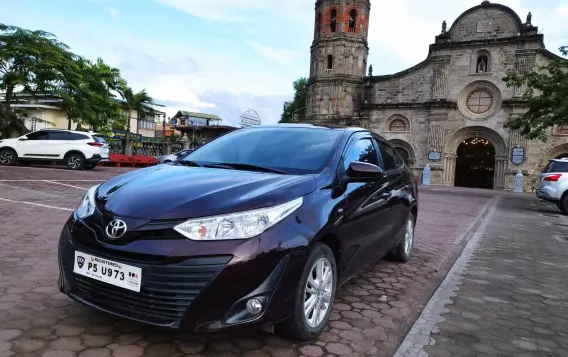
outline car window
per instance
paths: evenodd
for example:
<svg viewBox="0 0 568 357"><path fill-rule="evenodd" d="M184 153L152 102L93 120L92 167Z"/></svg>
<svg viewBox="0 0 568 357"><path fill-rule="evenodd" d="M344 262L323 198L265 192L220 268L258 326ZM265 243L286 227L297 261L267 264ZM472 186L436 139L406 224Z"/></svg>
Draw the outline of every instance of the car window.
<svg viewBox="0 0 568 357"><path fill-rule="evenodd" d="M372 164L380 166L377 153L373 144L370 139L360 139L350 148L344 158L344 167L346 171L350 164L354 162L363 162Z"/></svg>
<svg viewBox="0 0 568 357"><path fill-rule="evenodd" d="M568 172L568 162L560 161L551 161L549 165L547 165L547 171L543 171L546 173L556 173L560 172L563 173Z"/></svg>
<svg viewBox="0 0 568 357"><path fill-rule="evenodd" d="M397 153L391 147L380 141L378 141L379 150L380 150L383 161L383 169L384 171L388 171L395 170L401 166L397 165L397 163L396 159Z"/></svg>
<svg viewBox="0 0 568 357"><path fill-rule="evenodd" d="M86 135L81 134L77 133L69 133L69 139L67 140L85 140L90 138ZM95 136L95 140L96 142L96 138Z"/></svg>
<svg viewBox="0 0 568 357"><path fill-rule="evenodd" d="M38 131L26 135L26 136L28 139L29 140L48 140L48 132L44 131Z"/></svg>
<svg viewBox="0 0 568 357"><path fill-rule="evenodd" d="M237 130L216 139L211 142L200 147L187 156L183 160L207 163L224 163L243 164L259 166L282 170L288 173L297 174L305 174L321 172L331 157L341 132L329 129L295 128L267 128L258 127Z"/></svg>
<svg viewBox="0 0 568 357"><path fill-rule="evenodd" d="M70 140L70 137L68 132L62 132L52 131L54 132L49 132L49 139L47 140L55 140L59 141L66 140Z"/></svg>

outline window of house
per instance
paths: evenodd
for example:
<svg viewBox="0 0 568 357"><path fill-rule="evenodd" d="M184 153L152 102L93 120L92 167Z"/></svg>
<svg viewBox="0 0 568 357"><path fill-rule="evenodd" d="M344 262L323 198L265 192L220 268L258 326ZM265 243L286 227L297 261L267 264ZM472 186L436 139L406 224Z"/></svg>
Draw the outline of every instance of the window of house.
<svg viewBox="0 0 568 357"><path fill-rule="evenodd" d="M327 57L326 66L326 72L331 73L333 69L333 57L332 55L328 55Z"/></svg>
<svg viewBox="0 0 568 357"><path fill-rule="evenodd" d="M357 11L354 9L350 11L349 26L349 32L355 32L356 28L357 20Z"/></svg>
<svg viewBox="0 0 568 357"><path fill-rule="evenodd" d="M391 121L389 125L389 131L394 132L403 132L408 131L407 126L404 120L400 119L395 119Z"/></svg>
<svg viewBox="0 0 568 357"><path fill-rule="evenodd" d="M336 32L337 26L337 11L336 9L332 9L331 12L331 22L330 26L331 32Z"/></svg>

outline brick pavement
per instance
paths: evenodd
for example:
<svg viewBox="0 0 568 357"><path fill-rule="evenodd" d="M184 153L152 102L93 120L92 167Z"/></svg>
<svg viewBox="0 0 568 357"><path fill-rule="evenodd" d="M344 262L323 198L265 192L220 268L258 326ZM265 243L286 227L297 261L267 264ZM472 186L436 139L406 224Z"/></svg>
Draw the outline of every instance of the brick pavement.
<svg viewBox="0 0 568 357"><path fill-rule="evenodd" d="M493 215L488 217L481 225L478 231L427 307L401 347L397 356L433 356L438 357L463 356L568 357L568 261L568 218L561 216L555 206L548 203L541 203L533 198L504 196L500 198ZM555 224L567 225L562 227Z"/></svg>
<svg viewBox="0 0 568 357"><path fill-rule="evenodd" d="M57 291L57 237L70 211L0 201L0 229L3 233L0 239L0 357L11 356L113 356L117 357L184 356L310 357L325 356L391 356L394 352L461 250L467 233L486 209L493 196L494 192L458 193L423 190L420 195L421 205L416 232L415 255L406 265L382 261L369 268L340 289L329 326L318 342L300 345L263 332L247 331L232 334L192 335L149 328L95 311L72 301ZM107 168L102 170L75 172L57 169L34 168L0 168L0 180L70 180L63 183L84 188L75 188L42 181L0 181L0 197L69 209L74 209L90 183L71 180L102 180L125 171Z"/></svg>

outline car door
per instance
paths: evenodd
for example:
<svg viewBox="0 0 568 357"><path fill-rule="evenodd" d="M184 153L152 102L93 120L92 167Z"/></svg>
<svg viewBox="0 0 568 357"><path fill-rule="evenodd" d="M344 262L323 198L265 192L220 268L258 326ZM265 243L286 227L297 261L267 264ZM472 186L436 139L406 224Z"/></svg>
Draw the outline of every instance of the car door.
<svg viewBox="0 0 568 357"><path fill-rule="evenodd" d="M389 203L391 210L391 230L388 235L388 245L391 247L397 243L397 234L405 226L408 216L411 197L408 196L412 194L411 183L412 178L409 173L404 167L404 161L393 147L383 139L377 138L376 140L386 176L388 176L390 197Z"/></svg>
<svg viewBox="0 0 568 357"><path fill-rule="evenodd" d="M345 250L342 266L344 276L349 276L355 273L362 267L381 257L381 252L375 247L380 247L382 242L388 237L390 221L390 212L388 190L388 176L368 182L350 182L345 184L345 200L343 220L337 228ZM357 161L369 163L381 166L380 160L371 136L355 137L347 146L339 170L345 173L351 163Z"/></svg>
<svg viewBox="0 0 568 357"><path fill-rule="evenodd" d="M45 159L45 146L48 139L48 135L47 131L37 131L26 135L19 140L16 146L16 150L19 157L25 159Z"/></svg>
<svg viewBox="0 0 568 357"><path fill-rule="evenodd" d="M59 160L63 159L66 152L67 152L71 142L70 132L64 131L50 131L49 133L48 140L45 147L45 155L47 159L54 159Z"/></svg>

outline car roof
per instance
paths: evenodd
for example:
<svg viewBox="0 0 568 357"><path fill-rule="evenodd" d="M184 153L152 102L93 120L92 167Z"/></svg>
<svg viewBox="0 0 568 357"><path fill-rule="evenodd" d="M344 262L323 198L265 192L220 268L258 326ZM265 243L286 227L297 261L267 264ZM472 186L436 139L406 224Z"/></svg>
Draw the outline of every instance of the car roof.
<svg viewBox="0 0 568 357"><path fill-rule="evenodd" d="M256 126L252 126L243 129L268 128L284 128L307 129L318 129L327 130L350 131L369 131L366 129L362 128L331 124L318 124L296 123L280 123L276 124L267 124Z"/></svg>

